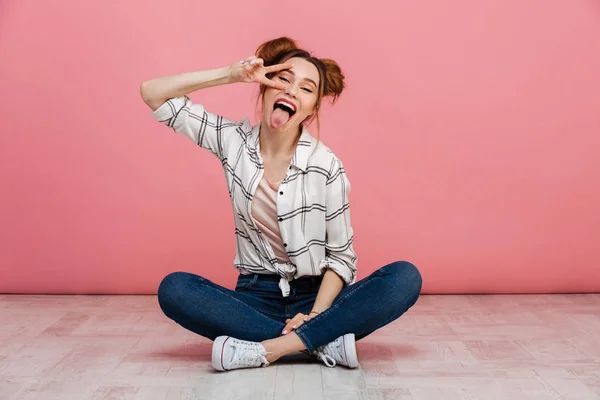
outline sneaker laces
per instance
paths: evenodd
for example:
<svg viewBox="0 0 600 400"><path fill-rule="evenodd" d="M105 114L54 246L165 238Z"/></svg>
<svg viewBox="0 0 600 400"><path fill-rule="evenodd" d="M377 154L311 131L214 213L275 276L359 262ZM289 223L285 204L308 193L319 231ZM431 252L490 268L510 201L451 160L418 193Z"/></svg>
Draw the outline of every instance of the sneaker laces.
<svg viewBox="0 0 600 400"><path fill-rule="evenodd" d="M230 364L229 368L233 367L242 366L257 366L255 367L265 366L265 367L269 365L269 363L265 357L266 353L261 353L257 351L251 350L247 350L240 355L237 359Z"/></svg>
<svg viewBox="0 0 600 400"><path fill-rule="evenodd" d="M327 354L323 351L317 351L317 357L318 359L323 361L325 365L331 368L335 367L336 365L336 359L331 356Z"/></svg>
<svg viewBox="0 0 600 400"><path fill-rule="evenodd" d="M318 359L324 361L325 365L332 368L337 365L336 359L340 356L338 348L342 339L340 337L333 341L328 344L317 349L315 353Z"/></svg>
<svg viewBox="0 0 600 400"><path fill-rule="evenodd" d="M329 346L323 346L318 349L315 353L317 355L317 359L321 360L326 365L330 368L331 368L335 367L337 363L335 360L334 354L332 350Z"/></svg>
<svg viewBox="0 0 600 400"><path fill-rule="evenodd" d="M241 351L241 353L225 368L230 369L241 367L247 367L251 366L256 367L264 366L265 367L270 364L266 358L267 352L257 346L251 346L247 343L236 341L233 342L236 343L237 347L242 348L246 347L246 349Z"/></svg>

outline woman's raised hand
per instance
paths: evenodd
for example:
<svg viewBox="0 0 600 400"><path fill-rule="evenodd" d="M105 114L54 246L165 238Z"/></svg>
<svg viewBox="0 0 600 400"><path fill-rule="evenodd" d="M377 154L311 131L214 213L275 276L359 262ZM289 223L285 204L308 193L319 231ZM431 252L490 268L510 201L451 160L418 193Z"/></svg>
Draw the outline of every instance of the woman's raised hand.
<svg viewBox="0 0 600 400"><path fill-rule="evenodd" d="M266 74L292 68L292 64L288 63L277 64L265 67L263 59L252 56L244 60L232 63L230 67L230 77L233 82L254 82L278 89L284 90L286 87L283 83L274 81L266 77Z"/></svg>

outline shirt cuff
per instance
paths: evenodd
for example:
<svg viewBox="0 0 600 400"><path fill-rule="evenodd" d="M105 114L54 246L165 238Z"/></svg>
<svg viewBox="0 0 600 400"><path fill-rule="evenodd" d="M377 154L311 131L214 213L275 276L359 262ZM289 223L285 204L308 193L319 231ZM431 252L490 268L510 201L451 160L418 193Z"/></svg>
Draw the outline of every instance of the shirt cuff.
<svg viewBox="0 0 600 400"><path fill-rule="evenodd" d="M176 98L170 99L166 101L158 108L151 113L159 122L164 122L172 118L175 114L175 110L179 109L185 105L186 97Z"/></svg>

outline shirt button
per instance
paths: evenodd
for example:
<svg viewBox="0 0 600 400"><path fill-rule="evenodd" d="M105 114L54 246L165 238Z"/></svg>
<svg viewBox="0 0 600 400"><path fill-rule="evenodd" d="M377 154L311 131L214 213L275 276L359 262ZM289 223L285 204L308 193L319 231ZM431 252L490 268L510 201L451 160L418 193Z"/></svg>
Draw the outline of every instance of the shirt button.
<svg viewBox="0 0 600 400"><path fill-rule="evenodd" d="M285 246L283 247L287 247L287 243L282 244Z"/></svg>
<svg viewBox="0 0 600 400"><path fill-rule="evenodd" d="M281 216L280 218L277 219L281 222L282 220Z"/></svg>
<svg viewBox="0 0 600 400"><path fill-rule="evenodd" d="M291 164L289 167L290 171L292 168Z"/></svg>
<svg viewBox="0 0 600 400"><path fill-rule="evenodd" d="M280 191L279 194L282 195L284 194L283 191Z"/></svg>

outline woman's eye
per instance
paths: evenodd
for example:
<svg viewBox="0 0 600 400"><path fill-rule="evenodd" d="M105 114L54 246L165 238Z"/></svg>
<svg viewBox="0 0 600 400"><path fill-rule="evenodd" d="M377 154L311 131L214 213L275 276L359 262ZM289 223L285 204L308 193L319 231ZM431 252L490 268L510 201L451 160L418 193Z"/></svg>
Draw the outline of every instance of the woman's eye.
<svg viewBox="0 0 600 400"><path fill-rule="evenodd" d="M289 80L283 77L279 77L280 79L281 80L287 83L289 83Z"/></svg>
<svg viewBox="0 0 600 400"><path fill-rule="evenodd" d="M308 93L312 93L312 90L308 88L304 88L302 89Z"/></svg>

